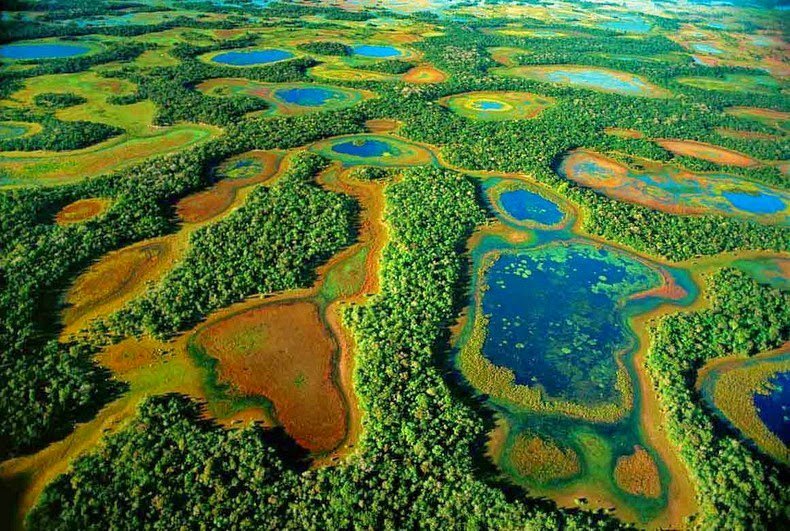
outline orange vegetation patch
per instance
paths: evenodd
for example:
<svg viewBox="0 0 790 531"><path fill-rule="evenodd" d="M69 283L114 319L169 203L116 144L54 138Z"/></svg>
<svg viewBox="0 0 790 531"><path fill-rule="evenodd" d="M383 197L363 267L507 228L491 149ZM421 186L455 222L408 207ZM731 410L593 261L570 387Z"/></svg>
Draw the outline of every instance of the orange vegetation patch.
<svg viewBox="0 0 790 531"><path fill-rule="evenodd" d="M618 457L614 472L615 481L620 488L631 494L653 498L661 496L661 485L658 467L650 455L640 446L634 446L634 455Z"/></svg>
<svg viewBox="0 0 790 531"><path fill-rule="evenodd" d="M397 129L401 124L399 121L390 119L372 119L366 121L365 124L367 128L370 132L377 133L384 133L393 131Z"/></svg>
<svg viewBox="0 0 790 531"><path fill-rule="evenodd" d="M676 155L695 157L704 160L724 165L747 167L759 164L759 162L752 158L738 152L717 146L701 142L686 140L657 140L656 143Z"/></svg>
<svg viewBox="0 0 790 531"><path fill-rule="evenodd" d="M209 220L223 213L232 205L237 192L241 188L264 182L274 176L278 171L281 155L272 152L252 151L240 156L249 159L254 159L259 162L261 167L260 171L253 176L235 179L223 179L207 190L183 198L176 206L176 210L181 220L187 223L197 223Z"/></svg>
<svg viewBox="0 0 790 531"><path fill-rule="evenodd" d="M571 449L563 449L552 442L539 437L518 435L509 451L509 460L519 475L543 483L568 478L578 474L581 470L577 454Z"/></svg>
<svg viewBox="0 0 790 531"><path fill-rule="evenodd" d="M171 242L167 238L154 241L143 242L108 254L79 277L67 293L65 299L66 307L63 312L63 322L68 327L104 306L125 298L136 291L141 290L146 282L155 278L161 273L164 265L168 262L167 258L171 253Z"/></svg>
<svg viewBox="0 0 790 531"><path fill-rule="evenodd" d="M88 220L98 215L104 211L109 204L108 200L101 198L88 198L78 200L66 206L58 212L55 219L57 224L62 225L68 225Z"/></svg>
<svg viewBox="0 0 790 531"><path fill-rule="evenodd" d="M116 375L123 375L141 369L154 363L168 354L157 341L151 338L146 337L140 339L130 338L105 348L97 357L101 365L111 370Z"/></svg>
<svg viewBox="0 0 790 531"><path fill-rule="evenodd" d="M204 349L205 354L218 360L216 368L219 381L230 384L244 396L264 396L273 403L277 417L289 434L302 446L315 453L323 453L332 450L342 442L346 432L347 416L345 404L334 380L333 369L336 346L320 317L318 306L306 301L270 304L232 315L205 328L198 333L196 345Z"/></svg>
<svg viewBox="0 0 790 531"><path fill-rule="evenodd" d="M403 77L403 81L410 83L421 84L428 84L441 83L447 80L447 75L443 72L430 65L420 65L408 71Z"/></svg>
<svg viewBox="0 0 790 531"><path fill-rule="evenodd" d="M609 127L604 130L606 134L607 134L621 138L632 139L639 139L644 137L643 133L639 131L631 129L621 128Z"/></svg>

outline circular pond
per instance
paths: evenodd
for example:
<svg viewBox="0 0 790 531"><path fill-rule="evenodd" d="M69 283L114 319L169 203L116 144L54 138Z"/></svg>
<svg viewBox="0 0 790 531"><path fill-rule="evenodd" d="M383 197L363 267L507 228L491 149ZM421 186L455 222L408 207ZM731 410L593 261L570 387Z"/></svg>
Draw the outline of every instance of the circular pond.
<svg viewBox="0 0 790 531"><path fill-rule="evenodd" d="M413 166L429 164L434 161L433 155L426 149L416 144L395 137L380 135L352 135L350 136L333 138L318 143L312 146L311 150L331 159L340 160L346 165L397 166Z"/></svg>
<svg viewBox="0 0 790 531"><path fill-rule="evenodd" d="M535 94L523 92L481 91L454 95L440 99L439 103L447 107L457 114L472 119L491 121L502 120L528 119L536 116L543 110L555 102L552 98Z"/></svg>

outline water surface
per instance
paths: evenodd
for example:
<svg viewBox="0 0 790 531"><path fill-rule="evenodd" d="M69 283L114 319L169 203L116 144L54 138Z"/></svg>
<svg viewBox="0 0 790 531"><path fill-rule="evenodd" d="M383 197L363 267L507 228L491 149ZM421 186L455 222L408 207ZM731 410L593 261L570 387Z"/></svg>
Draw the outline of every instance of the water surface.
<svg viewBox="0 0 790 531"><path fill-rule="evenodd" d="M0 46L0 57L7 59L18 60L26 60L49 59L73 57L86 54L91 50L90 46L81 44L51 43L38 43L26 44L19 43Z"/></svg>
<svg viewBox="0 0 790 531"><path fill-rule="evenodd" d="M293 54L287 51L276 49L264 49L262 50L238 51L225 52L217 55L212 58L213 62L235 66L249 66L266 64L292 58Z"/></svg>

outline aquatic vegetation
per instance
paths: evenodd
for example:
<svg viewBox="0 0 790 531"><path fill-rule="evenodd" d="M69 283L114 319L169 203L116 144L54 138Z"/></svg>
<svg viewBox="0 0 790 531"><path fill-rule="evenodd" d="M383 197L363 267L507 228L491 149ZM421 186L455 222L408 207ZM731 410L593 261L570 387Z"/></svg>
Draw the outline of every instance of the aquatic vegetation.
<svg viewBox="0 0 790 531"><path fill-rule="evenodd" d="M650 24L642 18L638 16L624 15L611 20L606 21L600 24L601 28L620 32L641 34L649 32L651 28Z"/></svg>
<svg viewBox="0 0 790 531"><path fill-rule="evenodd" d="M235 78L217 78L202 82L196 88L201 91L213 96L245 95L259 97L268 102L272 107L266 114L281 116L292 116L321 111L332 110L349 107L374 96L371 92L311 83L265 83Z"/></svg>
<svg viewBox="0 0 790 531"><path fill-rule="evenodd" d="M560 244L508 252L493 252L485 256L478 276L480 280L472 321L473 339L462 346L459 358L463 372L477 388L494 398L534 411L558 412L579 418L614 421L630 408L632 396L629 379L618 354L632 349L635 344L624 323L625 316L634 311L626 306L628 297L661 284L663 280L656 270L619 252L578 243ZM555 303L546 307L537 301L552 299Z"/></svg>
<svg viewBox="0 0 790 531"><path fill-rule="evenodd" d="M650 97L668 97L669 93L664 89L648 82L633 74L613 70L575 65L555 65L551 66L521 66L506 68L496 68L494 72L506 77L516 77L554 83L572 85L577 87L616 93L624 95Z"/></svg>
<svg viewBox="0 0 790 531"><path fill-rule="evenodd" d="M785 290L790 290L790 258L776 257L767 257L765 258L743 259L738 259L733 262L732 266L744 271L756 280L761 283L767 284Z"/></svg>
<svg viewBox="0 0 790 531"><path fill-rule="evenodd" d="M510 466L514 468L518 475L540 484L546 484L576 476L581 472L581 466L577 455L571 448L562 448L550 440L535 436L528 436L520 433L509 448L507 456Z"/></svg>
<svg viewBox="0 0 790 531"><path fill-rule="evenodd" d="M753 218L765 223L790 224L790 195L786 192L728 174L698 174L674 166L644 161L641 170L635 170L597 153L583 150L576 150L566 155L559 165L558 171L562 176L599 191L611 197L640 204L675 214L699 214L712 213Z"/></svg>
<svg viewBox="0 0 790 531"><path fill-rule="evenodd" d="M22 122L8 121L0 122L0 140L16 138L33 135L41 130L40 124Z"/></svg>
<svg viewBox="0 0 790 531"><path fill-rule="evenodd" d="M435 160L433 154L425 148L405 140L391 136L366 134L332 138L319 142L310 147L311 150L323 156L340 161L347 165L398 166L414 166L430 164Z"/></svg>
<svg viewBox="0 0 790 531"><path fill-rule="evenodd" d="M685 77L676 79L678 82L692 87L707 90L730 92L743 92L766 93L770 94L778 91L780 87L778 82L773 78L769 76L738 74L725 74L722 78L706 77Z"/></svg>
<svg viewBox="0 0 790 531"><path fill-rule="evenodd" d="M97 216L107 209L109 205L109 201L101 198L90 198L86 199L81 199L67 205L58 212L55 217L56 224L65 225L86 221Z"/></svg>
<svg viewBox="0 0 790 531"><path fill-rule="evenodd" d="M208 59L213 62L225 65L243 67L267 64L286 60L294 57L293 53L284 50L274 49L253 49L246 50L223 52L211 55Z"/></svg>
<svg viewBox="0 0 790 531"><path fill-rule="evenodd" d="M661 482L658 468L649 453L639 446L634 446L634 454L618 457L614 471L614 477L618 486L630 494L655 498L661 496Z"/></svg>
<svg viewBox="0 0 790 531"><path fill-rule="evenodd" d="M316 453L329 452L343 440L346 428L346 414L342 396L333 381L333 358L336 348L318 313L318 309L313 303L296 301L269 304L232 315L199 330L189 343L192 354L217 360L210 369L214 371L219 385L226 384L229 388L225 393L232 397L235 393L245 397L263 397L272 403L277 418L300 445Z"/></svg>
<svg viewBox="0 0 790 531"><path fill-rule="evenodd" d="M552 98L536 94L521 92L509 92L485 91L467 93L450 96L440 99L439 103L449 108L456 113L467 118L482 120L512 120L533 118L546 108L552 105L556 101Z"/></svg>
<svg viewBox="0 0 790 531"><path fill-rule="evenodd" d="M713 361L700 371L697 384L705 401L727 422L732 424L761 449L781 462L790 463L790 452L788 445L790 434L790 421L788 421L787 402L788 375L790 375L790 351L785 347L775 352L750 358L726 358Z"/></svg>
<svg viewBox="0 0 790 531"><path fill-rule="evenodd" d="M738 152L710 144L687 140L658 140L657 143L664 148L677 155L694 157L723 165L727 165L743 167L755 166L760 164L760 162L748 156Z"/></svg>

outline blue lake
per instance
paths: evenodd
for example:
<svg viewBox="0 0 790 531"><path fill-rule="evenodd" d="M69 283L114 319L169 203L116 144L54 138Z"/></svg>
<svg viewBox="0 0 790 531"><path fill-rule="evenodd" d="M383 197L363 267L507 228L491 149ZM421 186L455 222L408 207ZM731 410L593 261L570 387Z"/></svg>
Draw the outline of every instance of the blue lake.
<svg viewBox="0 0 790 531"><path fill-rule="evenodd" d="M697 52L702 53L714 55L718 55L724 53L722 50L712 45L703 43L692 44L692 49Z"/></svg>
<svg viewBox="0 0 790 531"><path fill-rule="evenodd" d="M238 51L225 52L214 56L211 60L217 63L238 66L248 66L266 64L292 58L293 54L287 51L276 49L264 49L262 50Z"/></svg>
<svg viewBox="0 0 790 531"><path fill-rule="evenodd" d="M342 97L341 93L329 89L317 87L311 87L303 88L298 87L278 90L274 93L276 98L286 103L312 107L321 106L333 99L338 99Z"/></svg>
<svg viewBox="0 0 790 531"><path fill-rule="evenodd" d="M473 104L476 109L485 111L492 110L501 110L506 107L503 103L494 101L478 101Z"/></svg>
<svg viewBox="0 0 790 531"><path fill-rule="evenodd" d="M650 31L651 27L647 22L639 17L623 17L617 20L606 22L601 25L602 28L621 32L632 33L646 33Z"/></svg>
<svg viewBox="0 0 790 531"><path fill-rule="evenodd" d="M782 199L774 195L763 193L752 194L743 192L730 192L724 191L723 195L735 208L755 214L772 214L784 210L786 205Z"/></svg>
<svg viewBox="0 0 790 531"><path fill-rule="evenodd" d="M11 44L0 46L0 57L8 59L21 60L51 59L71 57L86 54L91 50L90 46L78 44L44 43L35 43L33 44Z"/></svg>
<svg viewBox="0 0 790 531"><path fill-rule="evenodd" d="M585 71L565 70L558 70L547 73L546 77L549 81L563 83L569 83L584 87L594 88L617 91L628 94L640 94L646 91L646 86L640 79L633 77L627 79L623 79L612 73L603 71L589 70Z"/></svg>
<svg viewBox="0 0 790 531"><path fill-rule="evenodd" d="M770 382L771 390L769 394L765 395L758 393L754 394L754 403L761 420L771 432L778 436L785 445L790 445L790 372L781 372L774 377Z"/></svg>
<svg viewBox="0 0 790 531"><path fill-rule="evenodd" d="M490 317L482 353L493 363L513 370L517 383L529 385L540 384L550 396L591 404L614 401L619 397L615 385L618 368L615 354L632 349L635 341L626 324L624 307L628 296L660 284L661 278L656 270L622 253L585 244L562 244L514 253L504 253L489 267L485 278L488 289L483 292L482 313Z"/></svg>
<svg viewBox="0 0 790 531"><path fill-rule="evenodd" d="M404 54L400 50L392 46L380 45L358 45L353 47L353 54L361 56L375 58L387 58L398 57Z"/></svg>
<svg viewBox="0 0 790 531"><path fill-rule="evenodd" d="M510 190L502 193L499 197L500 205L507 214L520 221L532 221L546 225L553 225L559 223L564 218L564 214L556 204L538 194L524 190Z"/></svg>
<svg viewBox="0 0 790 531"><path fill-rule="evenodd" d="M380 157L384 155L397 155L398 153L396 148L384 141L373 139L359 141L350 141L337 144L332 146L331 150L337 153L359 157L367 158L374 157Z"/></svg>

